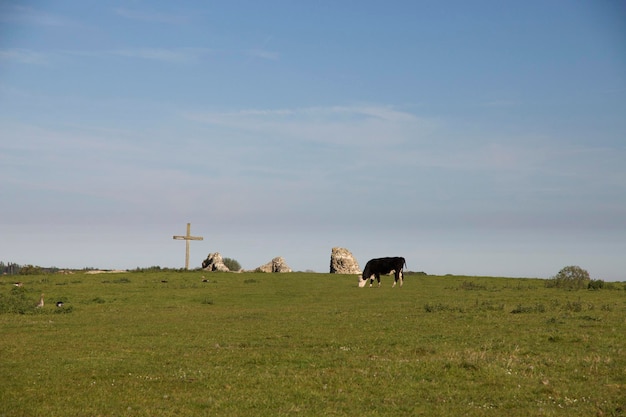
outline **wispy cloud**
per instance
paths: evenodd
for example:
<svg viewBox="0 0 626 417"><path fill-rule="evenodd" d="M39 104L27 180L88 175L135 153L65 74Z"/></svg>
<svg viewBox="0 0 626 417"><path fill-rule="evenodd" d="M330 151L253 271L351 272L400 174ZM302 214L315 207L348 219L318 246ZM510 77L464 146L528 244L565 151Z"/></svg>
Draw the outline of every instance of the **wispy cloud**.
<svg viewBox="0 0 626 417"><path fill-rule="evenodd" d="M274 61L279 60L280 56L278 52L270 50L267 46L273 41L273 36L270 35L265 37L263 44L259 47L249 49L243 52L250 58L257 58L265 60L270 60Z"/></svg>
<svg viewBox="0 0 626 417"><path fill-rule="evenodd" d="M516 100L500 99L495 99L497 100L486 101L479 104L483 107L494 108L508 108L518 106L520 105L520 102Z"/></svg>
<svg viewBox="0 0 626 417"><path fill-rule="evenodd" d="M186 119L234 130L251 131L285 139L341 144L367 145L396 143L412 139L418 139L421 133L432 128L432 121L421 119L409 113L389 107L372 105L359 105L355 106L339 106L286 109L251 109L232 112L192 112L185 114Z"/></svg>
<svg viewBox="0 0 626 417"><path fill-rule="evenodd" d="M114 11L117 15L127 19L156 23L177 24L182 24L186 23L190 20L188 16L169 13L165 13L142 10L132 10L125 8L116 8Z"/></svg>
<svg viewBox="0 0 626 417"><path fill-rule="evenodd" d="M268 60L278 60L280 56L279 53L276 52L263 49L252 49L247 51L247 53L250 57L254 58L258 58Z"/></svg>
<svg viewBox="0 0 626 417"><path fill-rule="evenodd" d="M123 132L111 132L76 127L54 128L41 128L32 126L13 125L5 127L5 134L9 140L0 144L0 175L5 179L4 186L35 192L64 193L109 199L113 201L126 201L133 203L143 201L147 195L156 195L158 191L157 184L185 190L192 180L192 176L183 169L161 166L162 159L151 150L129 140ZM143 182L152 177L156 182L148 184ZM45 176L37 170L45 167ZM199 186L199 179L195 178L194 186Z"/></svg>
<svg viewBox="0 0 626 417"><path fill-rule="evenodd" d="M43 66L51 65L53 61L57 61L64 56L82 57L93 58L116 56L132 59L136 59L157 61L173 63L190 63L201 59L213 53L213 50L208 48L188 47L180 48L129 48L110 50L50 50L46 52L41 52L33 50L20 48L4 49L0 49L0 61Z"/></svg>
<svg viewBox="0 0 626 417"><path fill-rule="evenodd" d="M280 140L281 145L316 155L317 163L298 155L298 164L290 168L306 177L305 172L313 172L316 178L321 178L331 168L353 176L353 180L360 184L363 178L375 180L374 177L388 175L376 168L393 164L396 180L411 183L416 180L404 176L419 169L422 180L439 186L433 188L433 192L445 191L446 178L452 178L456 181L475 181L491 193L509 198L533 200L538 204L545 199L551 200L559 195L571 199L579 198L581 184L595 192L624 194L624 174L618 161L624 157L624 150L566 146L555 138L521 133L503 138L493 133L490 138L473 136L457 129L448 121L423 118L395 107L372 104L364 105L271 109L250 109L231 112L199 112L185 114L187 119L206 124L220 131L219 135L235 138L254 138L247 147L255 147L254 153L261 155L270 144ZM330 161L338 161L325 149L332 149L342 155L349 164L332 165ZM254 167L254 159L249 163ZM589 167L581 171L581 166Z"/></svg>
<svg viewBox="0 0 626 417"><path fill-rule="evenodd" d="M19 6L12 6L0 7L0 21L16 22L18 23L39 26L55 27L76 26L79 24L63 16L48 13L31 7Z"/></svg>
<svg viewBox="0 0 626 417"><path fill-rule="evenodd" d="M33 50L17 48L9 49L0 50L0 61L19 63L23 64L40 65L45 66L49 65L50 61L50 54L38 52Z"/></svg>
<svg viewBox="0 0 626 417"><path fill-rule="evenodd" d="M184 47L186 48L133 48L113 50L104 52L106 54L114 55L132 58L161 61L175 63L189 62L200 59L208 54L212 53L212 49L204 48Z"/></svg>

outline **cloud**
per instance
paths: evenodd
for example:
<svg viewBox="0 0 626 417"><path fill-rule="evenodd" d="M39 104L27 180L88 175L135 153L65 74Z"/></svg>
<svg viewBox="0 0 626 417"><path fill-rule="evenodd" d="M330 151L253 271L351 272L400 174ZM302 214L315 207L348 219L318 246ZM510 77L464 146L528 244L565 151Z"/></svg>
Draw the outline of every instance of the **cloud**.
<svg viewBox="0 0 626 417"><path fill-rule="evenodd" d="M78 24L62 16L46 13L31 7L19 6L12 6L0 8L0 21L6 21L38 26L51 27L58 27L79 26Z"/></svg>
<svg viewBox="0 0 626 417"><path fill-rule="evenodd" d="M117 15L127 19L156 23L177 24L183 24L189 22L188 16L172 14L173 13L163 13L140 10L131 10L124 8L116 8L114 11Z"/></svg>
<svg viewBox="0 0 626 417"><path fill-rule="evenodd" d="M433 128L433 122L391 107L371 105L314 107L287 109L251 109L232 112L188 112L183 116L187 119L217 127L242 132L251 132L294 141L304 141L342 145L364 146L376 144L385 145L419 139L420 135Z"/></svg>
<svg viewBox="0 0 626 417"><path fill-rule="evenodd" d="M278 60L280 55L276 52L269 50L267 47L273 39L273 36L266 36L266 37L263 43L260 47L247 50L245 53L251 58L258 58L266 60Z"/></svg>
<svg viewBox="0 0 626 417"><path fill-rule="evenodd" d="M250 57L255 58L259 58L267 60L278 60L279 58L279 53L263 49L252 49L247 51L247 53Z"/></svg>
<svg viewBox="0 0 626 417"><path fill-rule="evenodd" d="M509 108L518 106L521 104L520 102L515 100L501 99L495 99L497 100L488 101L480 103L479 105L483 107L492 108Z"/></svg>
<svg viewBox="0 0 626 417"><path fill-rule="evenodd" d="M11 62L25 64L45 66L49 65L50 61L50 54L42 53L27 49L13 48L9 49L0 50L0 61Z"/></svg>
<svg viewBox="0 0 626 417"><path fill-rule="evenodd" d="M117 56L126 58L166 62L171 63L187 63L199 60L213 52L213 50L207 48L193 47L183 47L181 48L129 48L110 50L52 50L44 53L28 49L17 48L7 49L0 49L0 62L8 62L32 65L49 66L63 56L70 57L98 58L103 57Z"/></svg>
<svg viewBox="0 0 626 417"><path fill-rule="evenodd" d="M371 104L364 105L269 109L251 109L229 112L198 112L185 114L186 118L209 126L218 136L246 142L250 172L258 173L255 180L261 179L264 166L257 161L260 155L283 155L280 173L308 184L311 190L324 189L336 177L351 185L349 191L356 199L368 193L382 191L391 183L429 195L430 202L421 201L419 206L463 200L468 211L479 210L489 203L492 210L516 210L520 207L543 207L549 210L569 205L604 210L597 202L604 201L608 209L625 203L626 181L620 160L624 161L624 150L607 147L575 146L557 137L520 132L503 136L494 131L479 136L461 131L452 121L428 119L391 106Z"/></svg>
<svg viewBox="0 0 626 417"><path fill-rule="evenodd" d="M448 225L452 216L472 225L525 225L518 211L527 210L530 224L538 224L542 211L571 213L572 206L596 213L613 213L625 204L626 178L622 167L626 150L609 147L573 147L548 136L517 135L499 139L495 131L480 137L458 131L450 120L424 118L398 107L378 104L359 104L275 109L252 108L235 111L203 111L183 113L183 122L154 132L138 126L99 128L62 125L53 129L6 125L4 131L7 141L0 145L0 174L8 190L27 190L69 195L71 201L107 200L107 204L128 210L182 213L199 206L206 215L229 219L234 224L248 219L252 224L260 216L280 217L294 213L321 218L346 218L355 215L347 208L368 201L358 213L363 221L389 205L390 199L401 198L406 204L396 210L393 219L418 224L416 212L430 223ZM370 201L372 195L387 195L382 201ZM575 221L592 224L581 214ZM447 216L441 204L451 211ZM118 102L103 105L118 107ZM37 170L44 166L45 175Z"/></svg>
<svg viewBox="0 0 626 417"><path fill-rule="evenodd" d="M124 57L160 61L174 63L180 63L193 61L201 58L212 52L212 50L207 48L202 48L187 47L183 48L132 48L115 50L104 52L106 54L115 55Z"/></svg>
<svg viewBox="0 0 626 417"><path fill-rule="evenodd" d="M211 179L190 170L185 166L174 161L182 160L182 155L173 147L163 144L156 150L110 132L75 128L42 128L15 125L5 126L6 142L0 143L0 175L4 180L0 187L3 192L19 191L20 196L36 196L44 205L29 204L29 198L14 198L12 207L6 213L9 219L26 219L41 215L38 210L46 206L45 218L68 222L77 212L89 217L112 216L127 211L131 214L141 213L150 218L157 217L167 211L179 212L187 206L182 201L195 205L197 199L203 196L196 191L211 184ZM165 149L168 156L158 154Z"/></svg>

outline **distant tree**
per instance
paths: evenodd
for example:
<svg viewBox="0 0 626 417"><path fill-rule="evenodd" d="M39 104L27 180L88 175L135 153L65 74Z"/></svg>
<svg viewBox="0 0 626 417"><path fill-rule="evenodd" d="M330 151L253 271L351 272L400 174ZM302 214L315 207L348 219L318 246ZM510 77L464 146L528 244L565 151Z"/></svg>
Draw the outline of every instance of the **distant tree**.
<svg viewBox="0 0 626 417"><path fill-rule="evenodd" d="M546 286L551 287L570 289L587 289L591 280L588 272L578 266L567 266L562 269L546 283Z"/></svg>
<svg viewBox="0 0 626 417"><path fill-rule="evenodd" d="M593 279L589 281L588 285L588 289L595 290L601 289L605 287L605 283L603 280L599 279Z"/></svg>
<svg viewBox="0 0 626 417"><path fill-rule="evenodd" d="M227 258L223 258L223 263L228 267L230 271L237 271L241 270L241 266L237 260L230 258L225 257Z"/></svg>
<svg viewBox="0 0 626 417"><path fill-rule="evenodd" d="M21 266L15 263L10 262L6 264L4 262L0 262L0 274L5 275L14 275L19 274L21 267Z"/></svg>
<svg viewBox="0 0 626 417"><path fill-rule="evenodd" d="M19 274L22 275L38 275L43 273L42 268L38 266L28 265L24 265L20 270Z"/></svg>
<svg viewBox="0 0 626 417"><path fill-rule="evenodd" d="M414 275L425 276L429 275L425 272L423 271L406 271L405 270L404 275Z"/></svg>

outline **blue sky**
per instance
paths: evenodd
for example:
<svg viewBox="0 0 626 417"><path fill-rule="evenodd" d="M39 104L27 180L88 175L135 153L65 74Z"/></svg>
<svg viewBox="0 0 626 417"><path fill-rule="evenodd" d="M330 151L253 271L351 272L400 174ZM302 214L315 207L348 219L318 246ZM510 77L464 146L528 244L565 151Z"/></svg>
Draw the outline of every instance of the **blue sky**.
<svg viewBox="0 0 626 417"><path fill-rule="evenodd" d="M550 277L566 265L580 265L595 278L626 281L626 5L620 1L332 1L310 2L284 1L126 1L9 1L0 3L0 261L64 267L131 268L152 266L183 267L184 244L171 238L192 222L192 233L205 239L191 244L191 267L198 266L210 251L236 259L249 270L282 255L294 270L328 271L331 247L348 247L362 266L373 256L405 256L409 269L437 274Z"/></svg>

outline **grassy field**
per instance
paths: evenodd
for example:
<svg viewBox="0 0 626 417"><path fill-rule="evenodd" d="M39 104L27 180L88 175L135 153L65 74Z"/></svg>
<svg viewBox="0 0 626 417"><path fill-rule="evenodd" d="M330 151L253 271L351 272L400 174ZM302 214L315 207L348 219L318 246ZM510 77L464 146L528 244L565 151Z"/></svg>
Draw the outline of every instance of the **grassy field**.
<svg viewBox="0 0 626 417"><path fill-rule="evenodd" d="M626 291L623 282L597 291L545 288L543 280L476 277L407 276L403 288L391 288L392 277L383 277L382 288L358 288L355 276L299 273L288 274L179 272L163 271L92 275L88 274L23 276L24 288L17 289L9 277L0 277L0 293L4 302L21 294L34 306L43 291L47 303L42 309L0 314L0 416L322 416L626 416ZM65 302L61 309L53 305L58 300Z"/></svg>

